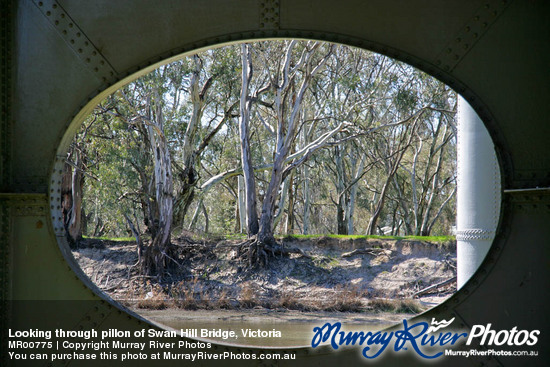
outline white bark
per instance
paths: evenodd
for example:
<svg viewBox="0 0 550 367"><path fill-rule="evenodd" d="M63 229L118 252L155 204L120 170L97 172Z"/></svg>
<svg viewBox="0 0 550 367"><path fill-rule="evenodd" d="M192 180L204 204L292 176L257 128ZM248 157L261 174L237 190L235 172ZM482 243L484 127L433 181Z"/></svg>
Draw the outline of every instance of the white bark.
<svg viewBox="0 0 550 367"><path fill-rule="evenodd" d="M240 117L239 126L241 142L241 160L245 185L247 229L248 236L256 235L259 231L256 204L255 180L250 149L249 134L249 123L251 102L249 96L249 84L253 73L251 56L250 51L250 46L246 44L241 45L242 57L242 83L240 99Z"/></svg>
<svg viewBox="0 0 550 367"><path fill-rule="evenodd" d="M309 234L310 224L310 219L309 221L310 213L310 205L311 201L310 194L310 186L309 167L305 164L303 173L304 179L304 190L303 197L304 195L303 214L303 218L302 233L305 235Z"/></svg>
<svg viewBox="0 0 550 367"><path fill-rule="evenodd" d="M153 150L154 168L155 193L158 210L158 225L157 234L152 244L164 247L169 243L172 220L172 208L173 203L172 199L173 189L170 154L168 150L167 143L163 131L163 117L161 107L157 105L156 116L149 121L147 128L152 150Z"/></svg>
<svg viewBox="0 0 550 367"><path fill-rule="evenodd" d="M440 146L439 155L436 167L433 176L429 198L426 204L422 221L421 229L420 231L421 235L429 235L429 221L434 199L439 191L439 175L441 170L443 158L444 148L443 144L445 143L445 140L441 147ZM445 126L443 137L446 138L447 126ZM435 141L437 139L437 135L434 138Z"/></svg>
<svg viewBox="0 0 550 367"><path fill-rule="evenodd" d="M238 176L238 203L239 213L240 229L240 233L245 233L246 213L245 196L244 179L242 176Z"/></svg>
<svg viewBox="0 0 550 367"><path fill-rule="evenodd" d="M274 159L270 183L269 183L263 203L260 218L260 226L259 239L261 243L273 241L273 219L275 203L278 190L285 176L290 172L290 168L284 169L284 164L289 155L296 137L300 119L300 114L305 94L310 84L312 77L322 69L334 50L334 46L331 46L330 51L324 56L320 60L317 64L313 65L313 56L320 43L316 43L303 54L303 62L305 70L298 92L292 96L292 102L289 101L290 106L290 116L286 119L283 112L285 109L283 95L291 91L286 89L289 87L290 79L290 56L295 43L294 41L289 44L281 73L283 79L281 84L276 87L276 93L275 106L277 118L276 146L274 154Z"/></svg>
<svg viewBox="0 0 550 367"><path fill-rule="evenodd" d="M284 212L284 208L289 188L290 177L287 177L284 181L281 190L280 199L279 199L277 212L274 217L273 222L273 228L276 228L280 221Z"/></svg>
<svg viewBox="0 0 550 367"><path fill-rule="evenodd" d="M193 58L195 65L190 82L190 96L193 106L193 112L188 122L184 137L182 151L183 161L187 164L192 156L196 137L196 133L203 115L205 102L201 95L201 91L199 85L199 79L201 68L202 68L200 59L196 54Z"/></svg>
<svg viewBox="0 0 550 367"><path fill-rule="evenodd" d="M197 224L199 214L202 209L203 202L203 198L201 197L198 202L192 218L188 227L188 230L191 231L196 227L196 222Z"/></svg>
<svg viewBox="0 0 550 367"><path fill-rule="evenodd" d="M354 217L355 203L357 195L358 186L358 182L364 168L364 162L366 158L366 154L361 154L353 177L353 181L355 182L352 186L350 190L349 201L347 206L346 215L346 219L348 227L347 234L352 236L354 233Z"/></svg>

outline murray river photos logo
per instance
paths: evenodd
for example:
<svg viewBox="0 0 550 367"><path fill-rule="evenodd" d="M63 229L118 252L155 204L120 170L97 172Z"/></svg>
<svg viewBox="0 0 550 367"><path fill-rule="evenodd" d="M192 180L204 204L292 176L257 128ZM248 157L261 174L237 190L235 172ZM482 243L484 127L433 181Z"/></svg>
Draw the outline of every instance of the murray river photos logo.
<svg viewBox="0 0 550 367"><path fill-rule="evenodd" d="M484 346L500 346L505 345L514 346L534 346L538 341L539 330L528 331L524 330L518 331L517 327L507 330L496 331L491 328L491 324L473 326L470 333L444 330L453 323L454 319L437 321L433 318L430 325L424 321L411 324L404 319L402 330L386 331L344 331L340 322L331 323L327 322L321 327L314 327L311 346L315 348L326 343L336 350L343 346L362 346L361 355L369 360L378 357L387 350L393 349L394 352L406 351L411 350L421 357L427 359L435 359L442 356L445 349L463 342L468 345L475 341Z"/></svg>

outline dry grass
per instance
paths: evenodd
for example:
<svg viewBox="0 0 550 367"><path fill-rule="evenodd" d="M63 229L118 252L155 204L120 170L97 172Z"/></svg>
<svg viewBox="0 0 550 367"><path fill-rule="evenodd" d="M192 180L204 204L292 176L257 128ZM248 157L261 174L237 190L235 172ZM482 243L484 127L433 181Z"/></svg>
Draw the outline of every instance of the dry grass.
<svg viewBox="0 0 550 367"><path fill-rule="evenodd" d="M159 310L168 308L172 306L172 302L170 298L158 284L148 281L142 286L138 286L134 284L127 290L124 296L124 299L119 299L120 302L128 306L135 306L139 308Z"/></svg>
<svg viewBox="0 0 550 367"><path fill-rule="evenodd" d="M296 297L289 293L285 291L280 294L278 298L273 303L275 307L288 309L291 310L299 310L303 308L304 306L296 300Z"/></svg>
<svg viewBox="0 0 550 367"><path fill-rule="evenodd" d="M284 291L279 294L278 298L274 299L271 303L269 308L281 308L289 310L308 311L316 311L321 310L309 303L298 300L296 296L291 293L287 291Z"/></svg>
<svg viewBox="0 0 550 367"><path fill-rule="evenodd" d="M258 296L256 291L250 283L249 281L242 286L240 290L240 294L238 298L240 306L244 308L252 308L258 305Z"/></svg>
<svg viewBox="0 0 550 367"><path fill-rule="evenodd" d="M413 313L417 314L422 312L426 309L420 304L420 302L414 299L404 299L402 300L398 300L400 301L399 306L396 310L397 313Z"/></svg>
<svg viewBox="0 0 550 367"><path fill-rule="evenodd" d="M334 294L328 302L328 303L320 308L326 311L349 312L361 312L364 308L363 298L366 296L366 293L355 286L336 286Z"/></svg>
<svg viewBox="0 0 550 367"><path fill-rule="evenodd" d="M223 309L231 309L233 308L227 291L223 290L219 295L216 301L216 308Z"/></svg>
<svg viewBox="0 0 550 367"><path fill-rule="evenodd" d="M425 310L420 303L416 300L412 299L388 299L377 298L369 300L369 309L375 312L381 312L404 313L412 313L416 314Z"/></svg>
<svg viewBox="0 0 550 367"><path fill-rule="evenodd" d="M147 282L138 287L133 287L126 292L125 299L118 299L127 306L144 309L159 310L174 307L188 310L211 309L249 309L259 306L270 309L278 308L301 311L357 312L382 312L417 314L425 310L420 302L414 299L399 299L373 298L365 291L355 286L349 285L336 287L324 297L301 298L289 290L280 291L277 296L265 299L255 283L249 281L244 283L235 294L226 289L208 289L196 278L190 281L182 281L173 285L167 290L155 283Z"/></svg>
<svg viewBox="0 0 550 367"><path fill-rule="evenodd" d="M160 310L165 309L169 307L171 302L169 302L163 298L159 298L158 296L154 296L153 298L143 299L144 300L139 300L136 305L137 307L143 309Z"/></svg>

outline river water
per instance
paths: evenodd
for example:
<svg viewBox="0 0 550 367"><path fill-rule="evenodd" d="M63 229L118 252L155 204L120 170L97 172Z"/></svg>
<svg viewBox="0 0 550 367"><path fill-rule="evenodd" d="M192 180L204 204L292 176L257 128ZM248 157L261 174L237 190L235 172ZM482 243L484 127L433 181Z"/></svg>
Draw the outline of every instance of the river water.
<svg viewBox="0 0 550 367"><path fill-rule="evenodd" d="M198 339L203 340L219 341L228 344L248 346L285 347L310 346L314 327L321 327L326 323L341 322L343 331L377 331L402 322L405 317L410 319L411 315L403 314L373 314L329 313L273 312L256 312L255 310L237 311L218 310L214 311L186 311L168 309L170 310L136 310L143 317L161 325L178 330L197 330ZM258 334L258 330L265 332L266 337L249 336L251 330L253 334ZM230 331L235 333L236 338L226 338ZM208 332L212 337L201 337L201 333L208 336ZM221 333L225 334L225 339Z"/></svg>

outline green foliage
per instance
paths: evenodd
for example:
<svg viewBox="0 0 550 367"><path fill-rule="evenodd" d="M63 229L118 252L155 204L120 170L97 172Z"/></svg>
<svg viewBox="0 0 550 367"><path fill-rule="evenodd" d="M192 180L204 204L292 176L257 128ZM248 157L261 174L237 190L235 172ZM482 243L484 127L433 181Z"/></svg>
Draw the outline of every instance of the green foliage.
<svg viewBox="0 0 550 367"><path fill-rule="evenodd" d="M353 204L353 233L364 234L378 204L396 152L404 152L386 193L376 228L391 227L395 236L381 238L422 240L432 242L445 242L451 239L448 235L454 222L456 176L454 122L455 94L450 88L410 66L378 54L339 45L326 65L314 78L304 97L304 105L300 112L300 127L291 152L295 152L345 121L350 124L346 130L336 134L329 145L316 151L305 163L295 168L289 194L294 200L284 204L282 220L276 232L302 233L307 210L309 234L338 233L338 224L349 225L349 218L337 218L338 210L348 212ZM85 236L129 236L125 215L137 223L142 233L147 230L148 203L154 200L153 160L144 129L152 107L159 106L165 119L164 131L173 165L175 199L183 190L185 183L179 175L190 164L198 172L189 211L176 230L206 231L207 218L201 209L193 223L192 215L201 199L206 209L209 233L227 234L238 231L237 207L238 187L236 177L228 178L204 193L199 189L209 178L240 167L240 141L237 121L241 71L240 49L238 44L200 52L196 57L188 57L166 65L132 82L104 100L86 120L76 140L84 138L88 155L84 190ZM272 163L276 139L266 126L275 127L278 118L273 109L274 91L272 87L254 103L250 130L253 165L257 167ZM290 41L265 41L252 44L255 72L250 91L255 92L269 81L280 84L284 52ZM183 151L192 115L198 106L191 97L193 74L202 88L212 83L204 95L204 104L197 133L190 138L190 145L195 152L207 137L211 137L206 148L194 155L191 164ZM298 65L291 81L294 94L299 88L305 72L299 61L303 52L313 47L313 42L300 41L292 51L291 67ZM256 170L257 196L263 198L270 179L268 170ZM326 54L330 46L321 43L314 61ZM421 234L424 217L431 226L423 233L443 236L409 236ZM417 122L384 127L416 115ZM291 107L294 96L290 92L285 101ZM347 238L379 238L375 236L351 236ZM223 121L222 126L211 136L217 125ZM437 165L440 155L442 163L438 170ZM422 107L430 108L418 114ZM290 212L295 222L290 223Z"/></svg>
<svg viewBox="0 0 550 367"><path fill-rule="evenodd" d="M287 240L296 239L318 239L324 237L339 239L372 239L395 240L411 240L428 242L441 243L446 243L450 242L455 241L455 236L416 236L412 235L408 236L395 236L373 235L348 235L326 234L313 234L309 235L295 234L292 235L287 235L280 237Z"/></svg>

